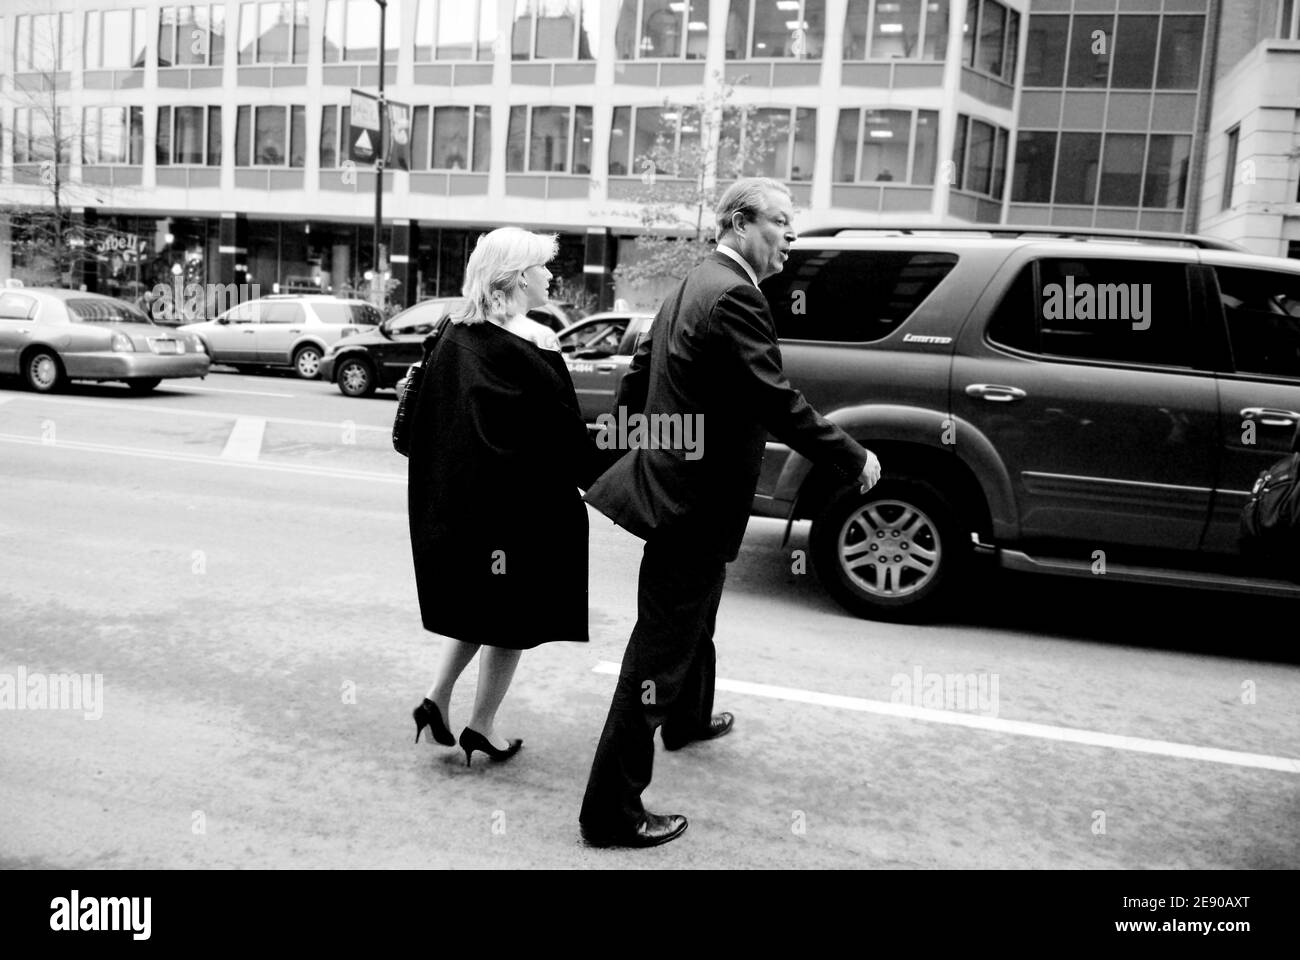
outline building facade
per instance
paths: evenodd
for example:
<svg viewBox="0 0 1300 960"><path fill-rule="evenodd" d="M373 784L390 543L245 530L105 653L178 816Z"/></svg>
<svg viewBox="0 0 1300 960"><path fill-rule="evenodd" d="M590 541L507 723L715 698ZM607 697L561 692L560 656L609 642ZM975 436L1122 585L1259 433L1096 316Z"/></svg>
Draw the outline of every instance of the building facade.
<svg viewBox="0 0 1300 960"><path fill-rule="evenodd" d="M559 297L601 306L640 293L615 287L611 270L636 255L631 239L645 230L674 231L642 220L643 200L674 189L687 199L736 175L763 173L791 184L802 226L879 223L1019 223L1227 231L1259 245L1286 214L1203 215L1225 122L1236 117L1238 151L1282 150L1285 82L1262 82L1259 65L1283 79L1295 65L1292 41L1240 35L1231 55L1240 80L1214 88L1220 0L387 0L383 48L385 96L408 109L402 133L411 169L383 172L382 265L398 302L458 293L467 252L480 232L508 223L560 233ZM23 266L21 238L27 213L59 201L77 221L99 228L79 280L92 288L123 294L173 279L260 284L265 289L365 292L374 268L374 168L352 160L351 90L377 91L381 11L375 0L240 0L184 5L148 0L9 0L0 11L0 202L13 216L0 230L0 277ZM1291 0L1241 0L1243 6L1276 7L1271 23L1295 22ZM703 157L699 171L663 158ZM683 205L683 230L700 217Z"/></svg>

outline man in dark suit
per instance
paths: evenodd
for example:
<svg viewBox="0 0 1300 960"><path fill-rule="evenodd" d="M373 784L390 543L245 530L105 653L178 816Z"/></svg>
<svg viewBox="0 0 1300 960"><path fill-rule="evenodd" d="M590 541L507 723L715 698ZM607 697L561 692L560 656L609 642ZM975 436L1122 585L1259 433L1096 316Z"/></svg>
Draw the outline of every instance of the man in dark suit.
<svg viewBox="0 0 1300 960"><path fill-rule="evenodd" d="M829 465L866 491L880 478L878 459L814 410L784 376L772 315L758 283L781 270L795 236L789 190L776 180L753 178L739 181L723 193L717 214L718 246L664 301L646 338L639 345L615 403L626 413L691 418L703 428L691 450L650 443L630 450L588 490L587 501L629 531L646 540L638 587L638 616L594 760L580 817L584 839L595 846L651 846L672 840L686 828L685 817L645 812L639 796L651 780L655 729L661 726L666 750L726 734L735 720L730 713L713 714L715 651L712 637L727 563L739 555L768 433L816 462Z"/></svg>

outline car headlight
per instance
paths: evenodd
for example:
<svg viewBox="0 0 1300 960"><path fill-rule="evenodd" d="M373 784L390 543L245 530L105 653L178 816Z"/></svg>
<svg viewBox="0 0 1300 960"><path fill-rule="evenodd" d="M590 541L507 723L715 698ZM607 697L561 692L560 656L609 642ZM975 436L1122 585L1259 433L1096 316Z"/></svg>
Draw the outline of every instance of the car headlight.
<svg viewBox="0 0 1300 960"><path fill-rule="evenodd" d="M115 352L133 352L135 349L133 344L129 337L119 332L113 332L111 340L111 349Z"/></svg>

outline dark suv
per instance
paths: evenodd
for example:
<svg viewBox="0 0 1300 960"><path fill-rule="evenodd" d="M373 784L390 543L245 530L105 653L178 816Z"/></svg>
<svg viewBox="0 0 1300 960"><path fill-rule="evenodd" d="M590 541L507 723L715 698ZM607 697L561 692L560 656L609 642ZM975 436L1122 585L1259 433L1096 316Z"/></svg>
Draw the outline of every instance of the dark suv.
<svg viewBox="0 0 1300 960"><path fill-rule="evenodd" d="M923 236L844 230L799 238L782 273L763 282L781 341L786 374L816 408L880 456L884 478L863 496L781 444L769 442L754 507L758 516L813 520L810 543L814 565L833 596L859 615L898 619L929 615L976 550L1014 569L1300 597L1300 587L1245 565L1238 544L1239 516L1257 474L1292 449L1300 420L1300 262L1251 255L1225 242L1193 237L1049 236L1001 228L987 232L934 230Z"/></svg>

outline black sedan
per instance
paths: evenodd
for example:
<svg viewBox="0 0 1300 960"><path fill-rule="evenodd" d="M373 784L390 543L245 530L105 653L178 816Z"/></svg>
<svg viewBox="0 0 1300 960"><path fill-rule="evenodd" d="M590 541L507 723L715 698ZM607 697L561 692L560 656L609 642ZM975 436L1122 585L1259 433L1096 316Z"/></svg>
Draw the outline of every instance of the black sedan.
<svg viewBox="0 0 1300 960"><path fill-rule="evenodd" d="M343 394L352 397L368 397L377 389L393 388L411 364L419 362L424 340L444 317L459 310L464 302L463 298L435 298L423 301L382 322L375 331L352 336L339 341L331 347L321 361L320 374L322 379L336 383Z"/></svg>

